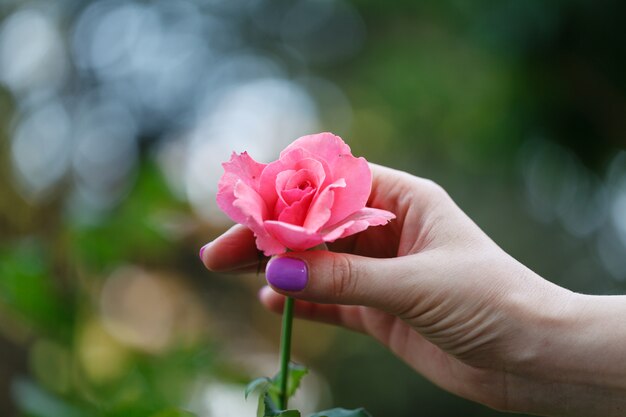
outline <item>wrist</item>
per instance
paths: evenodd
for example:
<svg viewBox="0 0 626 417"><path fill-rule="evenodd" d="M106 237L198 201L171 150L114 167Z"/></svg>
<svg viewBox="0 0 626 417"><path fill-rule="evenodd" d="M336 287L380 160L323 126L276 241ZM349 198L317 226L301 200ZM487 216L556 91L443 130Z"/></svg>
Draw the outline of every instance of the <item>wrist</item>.
<svg viewBox="0 0 626 417"><path fill-rule="evenodd" d="M626 297L594 296L578 294L554 286L537 298L534 303L527 304L534 311L526 313L532 318L521 342L525 344L507 369L507 382L510 392L508 408L512 411L523 411L547 415L588 416L623 416L626 409Z"/></svg>

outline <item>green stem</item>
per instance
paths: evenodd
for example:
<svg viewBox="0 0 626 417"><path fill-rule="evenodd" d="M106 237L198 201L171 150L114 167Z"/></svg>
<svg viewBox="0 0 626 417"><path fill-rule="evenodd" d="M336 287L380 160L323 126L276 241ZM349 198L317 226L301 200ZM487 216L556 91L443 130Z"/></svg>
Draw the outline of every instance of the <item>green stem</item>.
<svg viewBox="0 0 626 417"><path fill-rule="evenodd" d="M290 297L286 297L283 313L282 324L282 331L280 351L280 392L279 403L278 405L281 410L286 410L288 406L287 385L289 372L289 368L291 344L291 339L294 303L294 299Z"/></svg>

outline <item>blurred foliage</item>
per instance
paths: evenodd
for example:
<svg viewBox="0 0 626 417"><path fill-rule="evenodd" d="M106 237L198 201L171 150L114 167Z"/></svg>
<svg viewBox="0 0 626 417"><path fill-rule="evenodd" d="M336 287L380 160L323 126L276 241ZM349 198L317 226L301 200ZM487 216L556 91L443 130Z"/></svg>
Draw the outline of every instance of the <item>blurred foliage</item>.
<svg viewBox="0 0 626 417"><path fill-rule="evenodd" d="M545 277L574 290L595 293L625 293L626 160L622 150L626 145L626 34L622 24L626 3L617 0L523 1L396 1L310 2L270 2L261 0L236 6L226 2L140 2L145 4L194 6L203 13L191 12L219 28L200 40L224 55L191 67L212 76L214 67L243 50L248 60L239 67L216 70L240 81L279 75L286 82L297 81L317 107L319 130L334 130L349 142L355 154L441 182L464 210L502 247ZM253 302L262 277L226 278L205 272L196 257L197 249L224 229L224 223L184 194L172 179L189 169L185 159L170 169L159 153L189 120L206 115L185 112L194 102L197 72L177 76L171 102L149 96L137 111L132 81L122 80L111 91L128 93L131 109L96 127L104 138L91 156L106 155L123 129L132 132L138 160L129 169L115 152L103 165L67 157L68 172L37 198L25 191L16 160L16 137L36 104L58 93L61 108L68 108L71 131L80 131L81 111L90 110L95 88L112 70L81 65L75 48L68 56L82 67L66 73L63 87L42 87L35 95L15 86L23 67L9 77L7 25L0 34L0 199L0 383L0 415L44 417L138 416L165 417L217 415L224 402L243 401L243 384L251 375L272 374L279 330L279 320ZM313 368L310 407L365 407L375 416L497 416L502 414L438 390L368 338L314 324L297 322L294 331L294 356ZM6 1L0 4L0 19L31 7L58 20L64 46L76 44L74 23L90 5L103 6L103 2L64 1L57 4ZM111 200L96 209L79 200L85 183L113 188ZM170 67L150 64L157 81L140 72L137 78L147 93L158 92ZM253 137L227 145L274 149L251 118ZM49 156L44 148L33 145L27 153L37 163ZM273 123L287 123L293 109L281 106ZM254 111L264 111L270 100L263 95ZM236 90L234 85L218 82L213 89ZM44 125L43 142L57 131ZM137 127L123 117L139 113ZM150 42L139 45L139 52L150 51ZM207 173L220 170L206 165L200 177Z"/></svg>
<svg viewBox="0 0 626 417"><path fill-rule="evenodd" d="M111 215L110 220L96 225L63 224L55 240L45 240L35 235L5 244L0 253L0 293L3 333L11 338L11 342L25 345L30 376L20 376L15 379L12 390L12 398L26 416L150 416L168 407L181 406L181 398L187 398L195 383L194 376L205 377L215 372L213 344L204 337L195 341L176 340L168 350L157 355L126 346L109 333L101 319L97 297L101 279L95 271L105 272L115 266L132 261L145 265L166 266L172 260L167 256L175 252L171 243L156 228L146 214L178 206L167 192L154 168L146 167L140 174L133 193ZM165 416L184 416L189 414L174 411L157 414Z"/></svg>
<svg viewBox="0 0 626 417"><path fill-rule="evenodd" d="M152 164L147 163L142 165L132 193L110 214L106 222L82 225L78 224L68 225L69 240L72 244L68 251L93 268L102 269L107 266L130 260L136 260L142 262L156 259L167 264L167 258L175 247L164 235L163 225L159 225L159 214L184 210L186 206L174 200L156 167Z"/></svg>

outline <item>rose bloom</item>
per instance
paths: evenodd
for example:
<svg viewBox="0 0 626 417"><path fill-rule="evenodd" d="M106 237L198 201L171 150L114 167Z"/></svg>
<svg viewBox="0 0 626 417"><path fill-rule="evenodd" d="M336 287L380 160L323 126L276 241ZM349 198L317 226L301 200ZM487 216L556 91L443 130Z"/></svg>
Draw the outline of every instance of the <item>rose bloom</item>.
<svg viewBox="0 0 626 417"><path fill-rule="evenodd" d="M365 207L371 191L372 175L367 160L353 156L349 147L341 138L330 133L320 133L299 138L282 151L278 160L268 164L262 164L255 161L245 152L232 155L230 161L223 164L225 172L220 180L216 203L231 219L248 227L256 235L256 246L268 256L284 253L287 249L301 251L357 233L371 226L383 225L395 217L393 213L383 210Z"/></svg>

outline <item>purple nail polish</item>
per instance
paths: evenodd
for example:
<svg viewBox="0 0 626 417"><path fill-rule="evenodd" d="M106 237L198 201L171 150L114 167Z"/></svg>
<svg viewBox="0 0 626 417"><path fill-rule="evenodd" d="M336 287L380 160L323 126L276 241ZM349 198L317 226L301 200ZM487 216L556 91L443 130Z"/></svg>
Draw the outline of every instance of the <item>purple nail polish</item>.
<svg viewBox="0 0 626 417"><path fill-rule="evenodd" d="M206 244L200 248L199 253L199 258L202 260L203 253L205 249L209 246L210 242Z"/></svg>
<svg viewBox="0 0 626 417"><path fill-rule="evenodd" d="M295 292L304 289L308 281L308 271L306 263L300 259L285 257L280 257L272 260L266 267L266 280L274 287L284 291Z"/></svg>

